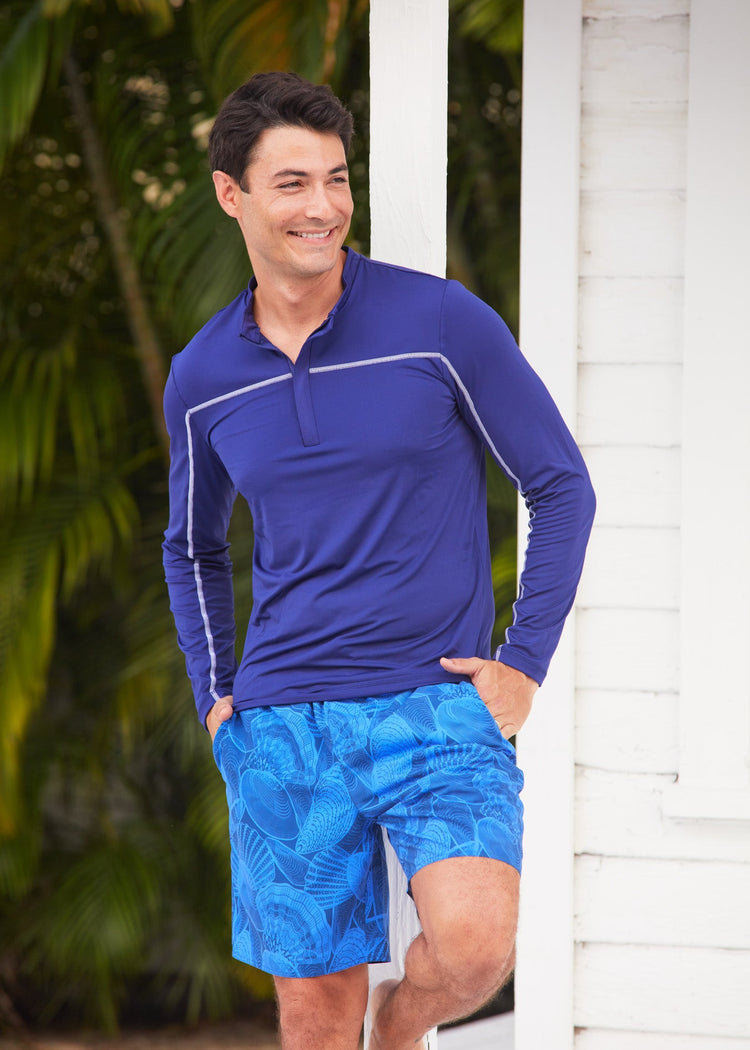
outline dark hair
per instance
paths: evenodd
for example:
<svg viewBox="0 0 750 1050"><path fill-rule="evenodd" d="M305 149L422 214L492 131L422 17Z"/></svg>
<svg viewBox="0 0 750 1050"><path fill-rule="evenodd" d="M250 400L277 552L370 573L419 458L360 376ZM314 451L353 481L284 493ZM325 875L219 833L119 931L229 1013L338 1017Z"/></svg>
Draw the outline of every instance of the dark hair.
<svg viewBox="0 0 750 1050"><path fill-rule="evenodd" d="M241 184L259 138L266 129L281 127L301 127L320 132L330 132L339 135L347 154L353 133L353 118L328 85L314 85L295 73L283 72L257 73L226 98L219 111L210 133L208 147L211 171L221 170Z"/></svg>

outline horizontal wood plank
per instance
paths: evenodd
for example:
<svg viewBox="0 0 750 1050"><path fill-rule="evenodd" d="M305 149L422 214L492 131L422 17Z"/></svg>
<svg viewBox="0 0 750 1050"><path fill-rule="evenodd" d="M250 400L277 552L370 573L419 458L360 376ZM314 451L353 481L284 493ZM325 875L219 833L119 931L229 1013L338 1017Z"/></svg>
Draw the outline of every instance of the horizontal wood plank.
<svg viewBox="0 0 750 1050"><path fill-rule="evenodd" d="M677 528L623 528L600 526L594 530L588 547L585 566L578 593L578 605L587 608L676 609L679 605L680 573L680 536Z"/></svg>
<svg viewBox="0 0 750 1050"><path fill-rule="evenodd" d="M745 823L707 820L684 821L670 819L664 815L662 801L664 792L674 783L674 777L609 771L579 767L576 776L576 812L575 853L607 856L720 861L750 864L750 839Z"/></svg>
<svg viewBox="0 0 750 1050"><path fill-rule="evenodd" d="M709 861L659 860L583 856L577 858L575 870L575 935L577 941L629 945L658 945L750 950L750 865Z"/></svg>
<svg viewBox="0 0 750 1050"><path fill-rule="evenodd" d="M678 449L613 447L605 448L584 446L583 451L597 495L597 509L596 526L649 527L678 527L680 523L680 458Z"/></svg>
<svg viewBox="0 0 750 1050"><path fill-rule="evenodd" d="M575 758L578 765L608 771L675 775L678 767L678 698L676 693L630 692L607 690L579 689L576 696Z"/></svg>
<svg viewBox="0 0 750 1050"><path fill-rule="evenodd" d="M581 127L581 185L584 190L626 189L637 190L665 190L684 189L686 184L687 110L685 103L675 103L662 105L645 103L639 106L631 106L624 114L620 107L589 103L583 107Z"/></svg>
<svg viewBox="0 0 750 1050"><path fill-rule="evenodd" d="M653 18L657 19L677 15L688 15L690 8L689 0L583 0L583 18L620 19L624 17Z"/></svg>
<svg viewBox="0 0 750 1050"><path fill-rule="evenodd" d="M680 444L681 420L680 406L681 370L678 364L587 364L579 367L578 396L578 440L585 445L646 445L650 447L671 447Z"/></svg>
<svg viewBox="0 0 750 1050"><path fill-rule="evenodd" d="M666 692L676 692L678 687L679 619L677 611L596 609L578 609L576 617L576 680L579 688Z"/></svg>
<svg viewBox="0 0 750 1050"><path fill-rule="evenodd" d="M585 277L652 277L668 278L681 277L684 272L685 233L685 192L680 190L645 191L623 190L582 191L580 218L580 274Z"/></svg>
<svg viewBox="0 0 750 1050"><path fill-rule="evenodd" d="M688 56L689 22L687 15L678 14L656 20L634 17L601 20L584 18L582 49L582 101L615 104L625 106L641 102L686 102L688 94Z"/></svg>
<svg viewBox="0 0 750 1050"><path fill-rule="evenodd" d="M607 363L679 363L682 355L683 282L681 278L663 277L588 277L579 279L579 362L584 363L594 362Z"/></svg>
<svg viewBox="0 0 750 1050"><path fill-rule="evenodd" d="M667 1032L709 1036L750 1037L750 1015L747 992L750 987L750 952L711 949L596 945L579 945L576 952L576 981L575 1022L577 1026L602 1026L637 1031Z"/></svg>
<svg viewBox="0 0 750 1050"><path fill-rule="evenodd" d="M578 1029L575 1039L575 1050L748 1050L750 1043L749 1039L711 1036L645 1032L620 1032L598 1028Z"/></svg>

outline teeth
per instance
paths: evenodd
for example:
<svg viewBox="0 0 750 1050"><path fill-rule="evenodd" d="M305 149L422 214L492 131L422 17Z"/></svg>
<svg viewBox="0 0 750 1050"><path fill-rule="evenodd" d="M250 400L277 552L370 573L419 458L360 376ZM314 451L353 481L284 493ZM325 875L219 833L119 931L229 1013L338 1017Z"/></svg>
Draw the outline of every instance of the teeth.
<svg viewBox="0 0 750 1050"><path fill-rule="evenodd" d="M327 230L322 232L316 233L308 233L298 232L294 235L307 239L323 239L327 237L331 232L331 230Z"/></svg>

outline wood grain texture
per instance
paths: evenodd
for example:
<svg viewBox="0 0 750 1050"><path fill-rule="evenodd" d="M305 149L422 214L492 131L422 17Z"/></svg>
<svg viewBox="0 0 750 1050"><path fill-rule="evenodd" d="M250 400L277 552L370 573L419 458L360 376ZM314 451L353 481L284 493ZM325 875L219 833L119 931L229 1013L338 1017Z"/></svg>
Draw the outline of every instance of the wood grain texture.
<svg viewBox="0 0 750 1050"><path fill-rule="evenodd" d="M577 691L575 751L577 765L612 772L676 775L678 761L678 731L677 724L678 698L676 693L593 689L581 689Z"/></svg>
<svg viewBox="0 0 750 1050"><path fill-rule="evenodd" d="M630 107L624 114L621 108L603 103L586 103L582 110L581 145L581 185L584 190L625 189L637 190L684 189L686 178L687 106L682 102L672 103L646 103Z"/></svg>
<svg viewBox="0 0 750 1050"><path fill-rule="evenodd" d="M623 17L660 19L677 15L688 15L690 8L689 0L583 0L583 12L584 18L593 19L622 19Z"/></svg>
<svg viewBox="0 0 750 1050"><path fill-rule="evenodd" d="M746 827L740 822L732 822L676 820L665 817L662 803L663 795L675 781L673 775L637 774L579 767L576 778L576 853L580 855L721 861L748 864L750 849ZM748 907L746 899L735 902L737 907Z"/></svg>
<svg viewBox="0 0 750 1050"><path fill-rule="evenodd" d="M645 1032L621 1032L597 1028L590 1028L577 1030L575 1041L575 1050L750 1050L750 1039L712 1036Z"/></svg>
<svg viewBox="0 0 750 1050"><path fill-rule="evenodd" d="M678 277L626 277L588 276L579 279L579 363L680 363L682 351L683 313L683 280Z"/></svg>
<svg viewBox="0 0 750 1050"><path fill-rule="evenodd" d="M680 576L680 543L679 530L675 528L636 528L601 526L594 531L587 552L586 564L579 588L578 603L580 608L616 608L662 610L676 610L679 606Z"/></svg>
<svg viewBox="0 0 750 1050"><path fill-rule="evenodd" d="M678 449L627 447L582 447L597 495L596 526L649 527L680 527L680 458Z"/></svg>
<svg viewBox="0 0 750 1050"><path fill-rule="evenodd" d="M678 14L657 19L626 17L605 20L589 19L584 20L583 38L582 101L629 107L644 102L686 102L688 90L688 55L689 21L687 16Z"/></svg>
<svg viewBox="0 0 750 1050"><path fill-rule="evenodd" d="M750 909L741 905L750 898L750 870L746 865L714 861L664 860L581 856L576 861L575 928L577 941L629 945L657 945L750 950Z"/></svg>
<svg viewBox="0 0 750 1050"><path fill-rule="evenodd" d="M677 365L635 363L631 364L588 364L579 366L578 433L580 442L587 446L601 445L606 446L636 445L667 448L679 445L681 433L681 367Z"/></svg>
<svg viewBox="0 0 750 1050"><path fill-rule="evenodd" d="M750 1037L750 1014L747 1007L747 990L750 986L750 952L698 948L610 945L579 945L576 954L576 987L575 1025L709 1036Z"/></svg>
<svg viewBox="0 0 750 1050"><path fill-rule="evenodd" d="M580 609L577 613L577 680L579 688L594 689L616 688L631 691L675 692L678 686L679 618L675 611L624 609Z"/></svg>
<svg viewBox="0 0 750 1050"><path fill-rule="evenodd" d="M684 272L685 191L675 189L658 191L612 190L583 191L581 204L580 274L585 277L641 277L670 278L681 277Z"/></svg>

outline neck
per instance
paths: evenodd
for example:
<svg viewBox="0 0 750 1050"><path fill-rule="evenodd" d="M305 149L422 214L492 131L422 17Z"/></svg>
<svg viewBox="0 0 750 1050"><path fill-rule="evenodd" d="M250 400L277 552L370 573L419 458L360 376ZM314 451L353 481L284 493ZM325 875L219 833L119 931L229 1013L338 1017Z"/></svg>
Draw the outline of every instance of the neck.
<svg viewBox="0 0 750 1050"><path fill-rule="evenodd" d="M343 288L342 278L345 256L342 251L337 265L329 272L313 277L279 283L256 272L257 285L253 297L253 306L255 321L267 337L272 332L284 332L295 338L302 331L305 337L322 323L338 301Z"/></svg>

